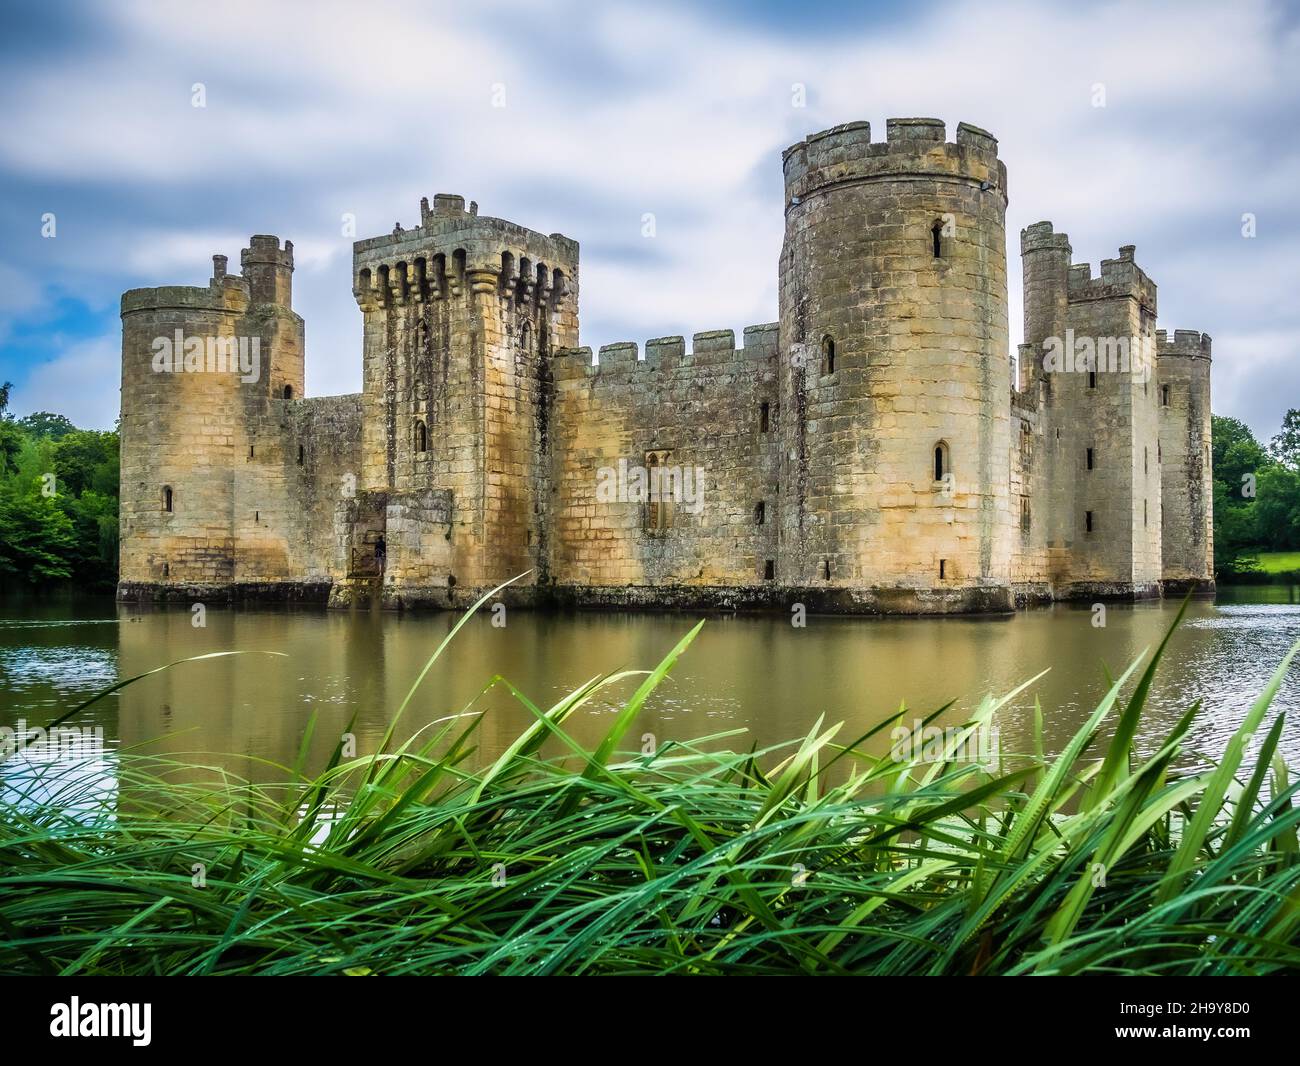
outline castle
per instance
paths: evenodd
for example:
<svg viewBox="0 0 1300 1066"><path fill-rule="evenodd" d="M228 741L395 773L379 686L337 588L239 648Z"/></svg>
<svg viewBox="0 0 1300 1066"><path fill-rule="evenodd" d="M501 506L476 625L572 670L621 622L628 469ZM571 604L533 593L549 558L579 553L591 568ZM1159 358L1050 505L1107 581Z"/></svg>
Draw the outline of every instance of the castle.
<svg viewBox="0 0 1300 1066"><path fill-rule="evenodd" d="M963 122L951 143L937 119L890 119L882 142L861 121L818 132L784 151L785 235L779 261L779 321L747 327L740 346L730 329L634 343L578 348L578 243L483 215L457 195L422 202L419 227L355 242L352 291L363 317L363 390L354 396L304 397L304 321L291 309L292 243L254 235L234 276L219 255L207 286L135 289L123 295L121 600L254 599L453 608L522 573L504 595L512 603L582 606L806 609L866 613L994 612L1056 599L1136 598L1212 588L1209 335L1156 331L1156 287L1126 246L1098 272L1072 263L1069 239L1044 221L1022 231L1025 335L1016 361L1009 354L1005 222L1008 177L991 134Z"/></svg>

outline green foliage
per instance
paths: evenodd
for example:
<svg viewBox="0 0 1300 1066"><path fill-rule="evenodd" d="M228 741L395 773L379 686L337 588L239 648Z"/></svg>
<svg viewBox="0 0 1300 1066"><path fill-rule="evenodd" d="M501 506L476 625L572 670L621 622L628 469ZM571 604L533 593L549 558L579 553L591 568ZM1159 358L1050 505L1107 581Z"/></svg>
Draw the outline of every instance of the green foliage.
<svg viewBox="0 0 1300 1066"><path fill-rule="evenodd" d="M0 971L12 974L482 974L1273 975L1300 969L1300 814L1288 770L1276 753L1284 718L1269 707L1297 649L1288 654L1214 766L1181 775L1174 770L1201 707L1193 705L1148 754L1133 742L1164 645L1122 675L1060 756L1024 755L1012 766L987 767L960 759L961 747L1012 698L987 699L936 754L872 754L870 741L908 711L841 743L839 726L817 722L804 739L755 753L718 752L720 737L664 745L653 753L617 754L642 702L688 649L693 630L623 703L604 742L587 750L565 731L565 720L594 697L627 683L627 673L596 678L546 708L497 678L534 717L533 725L486 768L470 764L479 717L467 712L427 735L349 760L338 747L321 774L302 774L311 723L298 760L275 787L221 778L205 785L166 761L122 753L118 789L107 795L94 781L67 771L58 786L9 776L18 799L0 812Z"/></svg>
<svg viewBox="0 0 1300 1066"><path fill-rule="evenodd" d="M0 478L14 474L17 470L17 458L22 449L26 439L21 429L11 420L0 420Z"/></svg>
<svg viewBox="0 0 1300 1066"><path fill-rule="evenodd" d="M12 584L43 585L52 581L73 580L81 589L108 590L117 583L119 440L117 432L77 430L64 416L41 412L16 420L6 415L9 385L0 390L0 504L0 586Z"/></svg>
<svg viewBox="0 0 1300 1066"><path fill-rule="evenodd" d="M77 548L72 522L54 500L42 495L36 486L26 491L16 482L0 486L0 575L21 579L34 584L72 577L71 560Z"/></svg>
<svg viewBox="0 0 1300 1066"><path fill-rule="evenodd" d="M1254 506L1255 532L1258 545L1272 551L1284 551L1300 545L1300 472L1280 464L1274 464L1261 470L1258 480L1258 492Z"/></svg>
<svg viewBox="0 0 1300 1066"><path fill-rule="evenodd" d="M87 490L114 497L118 495L119 455L118 436L116 432L74 430L54 439L53 466L58 478L60 492L78 496Z"/></svg>
<svg viewBox="0 0 1300 1066"><path fill-rule="evenodd" d="M1214 415L1212 419L1212 458L1215 478L1229 487L1230 494L1240 499L1244 480L1247 475L1257 476L1260 469L1270 462L1269 456L1246 425L1237 419Z"/></svg>
<svg viewBox="0 0 1300 1066"><path fill-rule="evenodd" d="M6 415L13 383L7 381L0 385L0 479L16 472L16 459L24 440L24 435L20 428Z"/></svg>
<svg viewBox="0 0 1300 1066"><path fill-rule="evenodd" d="M66 416L49 412L41 411L23 417L17 420L19 426L24 432L33 437L58 440L76 428Z"/></svg>
<svg viewBox="0 0 1300 1066"><path fill-rule="evenodd" d="M1275 460L1293 471L1300 471L1300 409L1289 409L1283 419L1281 431L1271 439L1269 450Z"/></svg>
<svg viewBox="0 0 1300 1066"><path fill-rule="evenodd" d="M1212 458L1213 462L1215 569L1221 579L1257 571L1253 558L1262 550L1283 551L1300 548L1300 425L1300 411L1292 409L1287 415L1281 431L1266 450L1240 420L1218 416L1212 417Z"/></svg>

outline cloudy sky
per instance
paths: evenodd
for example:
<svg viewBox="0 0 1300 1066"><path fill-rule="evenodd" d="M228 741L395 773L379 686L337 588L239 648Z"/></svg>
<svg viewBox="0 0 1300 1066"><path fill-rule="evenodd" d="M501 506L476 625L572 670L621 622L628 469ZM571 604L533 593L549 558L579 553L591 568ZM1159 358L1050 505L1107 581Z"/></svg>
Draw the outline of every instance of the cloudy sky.
<svg viewBox="0 0 1300 1066"><path fill-rule="evenodd" d="M354 214L359 238L417 224L419 197L449 191L479 201L480 211L581 242L582 343L592 345L773 321L782 219L781 148L826 125L864 118L882 138L886 117L918 115L971 122L995 133L1008 168L1012 345L1020 332L1018 229L1044 218L1071 235L1075 261L1095 264L1129 242L1159 286L1161 327L1203 329L1214 336L1214 407L1271 436L1287 406L1300 406L1300 212L1300 5L1261 0L1155 3L711 3L401 3L386 1L44 3L0 14L0 107L0 379L13 381L12 411L58 410L84 426L110 427L118 414L119 293L134 286L207 283L214 251L237 259L249 233L272 232L296 244L295 307L306 318L309 394L359 390L360 315L350 293L350 244L341 219ZM1244 214L1256 216L1256 237L1242 237ZM653 239L641 236L646 212L657 220ZM55 237L42 236L42 217L53 214ZM195 83L202 84L207 106L193 107Z"/></svg>

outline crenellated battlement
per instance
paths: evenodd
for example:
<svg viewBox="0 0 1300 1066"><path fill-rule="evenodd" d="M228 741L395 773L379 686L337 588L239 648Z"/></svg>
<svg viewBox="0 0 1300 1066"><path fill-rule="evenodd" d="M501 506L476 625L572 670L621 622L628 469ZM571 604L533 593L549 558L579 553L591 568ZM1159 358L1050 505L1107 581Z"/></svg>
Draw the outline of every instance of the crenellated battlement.
<svg viewBox="0 0 1300 1066"><path fill-rule="evenodd" d="M788 210L823 187L877 180L904 180L911 177L965 180L1007 199L1006 167L997 157L997 141L989 132L963 122L958 125L955 142L947 142L945 122L931 118L888 118L885 141L872 141L869 122L851 122L820 131L786 149L782 156Z"/></svg>
<svg viewBox="0 0 1300 1066"><path fill-rule="evenodd" d="M258 265L272 266L292 270L294 266L293 243L286 239L282 248L278 237L271 235L255 235L250 238L249 247L241 251L241 268Z"/></svg>
<svg viewBox="0 0 1300 1066"><path fill-rule="evenodd" d="M1119 258L1102 260L1099 276L1093 277L1090 263L1071 264L1068 274L1068 294L1070 302L1131 297L1154 315L1157 306L1156 285L1135 262L1135 245L1126 245L1119 248Z"/></svg>
<svg viewBox="0 0 1300 1066"><path fill-rule="evenodd" d="M127 290L121 297L120 314L125 315L138 312L171 309L221 312L231 314L244 314L249 304L247 281L238 277L227 277L224 281L204 287L188 286L165 286Z"/></svg>
<svg viewBox="0 0 1300 1066"><path fill-rule="evenodd" d="M761 362L774 358L777 352L778 322L745 326L742 346L737 347L734 330L728 329L698 332L692 335L689 352L681 335L654 338L645 342L643 355L637 341L617 342L601 346L594 353L590 346L557 349L551 355L552 374L556 379L600 376L607 380L635 373L671 369L681 366L700 366L739 360Z"/></svg>
<svg viewBox="0 0 1300 1066"><path fill-rule="evenodd" d="M221 254L213 254L213 274L206 286L170 286L144 287L126 291L121 297L120 314L125 315L140 312L163 310L208 311L236 315L245 314L253 300L250 278L227 273L228 256ZM287 268L292 271L292 243L287 241L284 249L280 249L276 238L252 237L249 248L241 252L241 261L247 264L250 251L260 255L271 252L279 259L273 265L282 265L287 252ZM274 249L258 242L264 240L274 241Z"/></svg>
<svg viewBox="0 0 1300 1066"><path fill-rule="evenodd" d="M555 309L576 290L578 243L558 233L547 236L505 220L479 215L473 201L467 209L461 195L437 194L431 209L427 197L420 202L420 226L408 231L399 224L388 235L354 242L353 294L363 311L461 297L467 294L495 294L517 304L531 303Z"/></svg>
<svg viewBox="0 0 1300 1066"><path fill-rule="evenodd" d="M1021 255L1042 251L1056 251L1073 252L1067 233L1053 231L1053 223L1049 221L1040 221L1029 226L1021 231Z"/></svg>
<svg viewBox="0 0 1300 1066"><path fill-rule="evenodd" d="M1166 330L1156 330L1157 357L1179 357L1211 360L1212 340L1210 334L1192 330L1175 330L1171 339Z"/></svg>

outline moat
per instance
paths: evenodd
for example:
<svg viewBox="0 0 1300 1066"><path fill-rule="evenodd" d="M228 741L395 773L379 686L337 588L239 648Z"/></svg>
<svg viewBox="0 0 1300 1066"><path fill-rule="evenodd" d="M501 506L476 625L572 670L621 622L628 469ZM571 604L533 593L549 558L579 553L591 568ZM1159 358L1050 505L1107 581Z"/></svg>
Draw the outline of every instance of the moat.
<svg viewBox="0 0 1300 1066"><path fill-rule="evenodd" d="M373 750L422 665L458 617L449 613L411 615L289 610L208 611L201 629L186 609L142 611L115 605L111 599L80 598L51 604L0 602L0 726L44 724L85 696L124 678L181 658L214 651L281 652L285 657L251 654L183 665L135 683L84 713L81 725L102 730L102 751L93 746L86 770L116 788L116 752L129 747L264 780L278 776L272 763L293 766L307 721L318 715L309 763L318 766L355 713L358 752ZM1178 605L1159 602L1109 606L1105 628L1094 627L1091 611L1059 605L997 619L852 619L810 616L803 630L776 616L714 616L643 713L631 736L686 741L741 728L750 732L725 741L732 747L764 746L804 734L819 716L846 723L845 737L859 734L905 702L921 717L953 698L960 702L942 721L958 723L986 691L1001 694L1050 666L1051 672L1001 713L996 724L1005 751L1029 751L1034 693L1043 701L1047 747L1058 751L1104 691L1103 664L1118 674L1143 648L1156 645ZM653 667L696 620L691 614L539 613L511 610L502 629L485 612L471 620L419 690L398 739L471 703L485 714L478 759L496 755L531 721L503 688L482 690L499 673L543 707L600 673ZM1187 705L1199 697L1207 704L1184 761L1221 754L1230 734L1291 643L1300 637L1300 589L1277 586L1221 590L1218 602L1194 602L1161 671L1140 736L1161 737ZM1281 747L1293 766L1300 757L1300 681L1287 679L1275 702L1291 713ZM598 740L624 687L579 712L568 728L584 743ZM0 778L11 788L27 763L13 758L0 763Z"/></svg>

